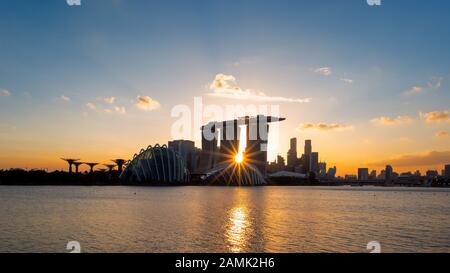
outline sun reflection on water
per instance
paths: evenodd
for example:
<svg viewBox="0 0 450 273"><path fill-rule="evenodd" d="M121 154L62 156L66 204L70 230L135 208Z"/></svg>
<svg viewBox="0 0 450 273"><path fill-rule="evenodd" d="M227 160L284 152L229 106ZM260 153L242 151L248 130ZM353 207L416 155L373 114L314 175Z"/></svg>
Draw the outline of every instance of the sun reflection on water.
<svg viewBox="0 0 450 273"><path fill-rule="evenodd" d="M240 252L244 249L247 243L249 236L250 231L251 223L248 218L248 213L246 207L233 207L229 212L229 218L226 231L226 235L229 245L230 251L235 253Z"/></svg>

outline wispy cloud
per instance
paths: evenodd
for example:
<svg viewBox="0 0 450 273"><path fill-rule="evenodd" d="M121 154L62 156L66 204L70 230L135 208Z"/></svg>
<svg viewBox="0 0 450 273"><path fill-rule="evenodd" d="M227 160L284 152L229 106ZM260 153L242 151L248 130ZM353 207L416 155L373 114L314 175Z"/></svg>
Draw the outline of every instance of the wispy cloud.
<svg viewBox="0 0 450 273"><path fill-rule="evenodd" d="M11 92L8 90L4 89L0 89L0 96L4 97L8 97L11 96Z"/></svg>
<svg viewBox="0 0 450 273"><path fill-rule="evenodd" d="M126 113L126 108L122 106L114 106L114 109L117 113L124 114Z"/></svg>
<svg viewBox="0 0 450 273"><path fill-rule="evenodd" d="M433 123L450 122L450 113L447 109L446 111L442 111L424 112L426 113L421 112L420 115L421 119L425 120L425 122L429 123Z"/></svg>
<svg viewBox="0 0 450 273"><path fill-rule="evenodd" d="M96 104L92 102L88 102L86 105L89 109L94 110L96 110L97 109L97 105Z"/></svg>
<svg viewBox="0 0 450 273"><path fill-rule="evenodd" d="M332 75L332 71L330 67L320 67L322 68L318 68L314 70L314 72L319 74L323 76L328 76Z"/></svg>
<svg viewBox="0 0 450 273"><path fill-rule="evenodd" d="M103 101L108 104L114 104L114 103L116 99L115 97L105 97L107 98L103 98Z"/></svg>
<svg viewBox="0 0 450 273"><path fill-rule="evenodd" d="M269 96L261 92L255 92L249 89L243 89L237 84L234 76L230 75L220 74L216 74L215 78L210 85L210 89L214 92L208 94L212 96L233 99L258 101L275 102L303 103L308 103L312 99L308 98L292 98L277 96Z"/></svg>
<svg viewBox="0 0 450 273"><path fill-rule="evenodd" d="M435 136L441 138L445 138L449 137L449 132L447 131L440 131L436 132Z"/></svg>
<svg viewBox="0 0 450 273"><path fill-rule="evenodd" d="M372 163L371 166L380 166L391 165L395 167L402 167L423 166L427 166L448 164L450 161L450 151L433 151L419 154L403 155L388 160L384 160Z"/></svg>
<svg viewBox="0 0 450 273"><path fill-rule="evenodd" d="M306 131L310 130L321 131L340 131L349 130L353 129L353 126L345 124L337 124L331 123L333 124L321 123L304 123L306 124L302 124L296 129L299 131Z"/></svg>
<svg viewBox="0 0 450 273"><path fill-rule="evenodd" d="M59 98L60 101L66 102L70 102L71 100L71 98L67 96L63 95L62 94Z"/></svg>
<svg viewBox="0 0 450 273"><path fill-rule="evenodd" d="M414 122L416 120L415 119L409 116L400 116L392 118L390 117L382 116L384 117L380 117L372 119L371 122L377 125L386 126L394 126L399 125L410 124Z"/></svg>
<svg viewBox="0 0 450 273"><path fill-rule="evenodd" d="M404 93L409 96L410 96L422 93L424 91L424 87L418 86L413 86L413 87Z"/></svg>
<svg viewBox="0 0 450 273"><path fill-rule="evenodd" d="M419 85L411 87L410 89L404 92L404 95L408 96L412 96L416 95L441 88L443 80L443 78L441 77L432 77L430 81L427 84L423 85Z"/></svg>
<svg viewBox="0 0 450 273"><path fill-rule="evenodd" d="M157 101L148 96L138 96L136 99L136 104L135 104L138 108L143 110L146 111L151 111L159 108L160 107L160 103Z"/></svg>
<svg viewBox="0 0 450 273"><path fill-rule="evenodd" d="M346 78L341 78L340 80L344 82L349 84L353 84L354 82L354 80Z"/></svg>

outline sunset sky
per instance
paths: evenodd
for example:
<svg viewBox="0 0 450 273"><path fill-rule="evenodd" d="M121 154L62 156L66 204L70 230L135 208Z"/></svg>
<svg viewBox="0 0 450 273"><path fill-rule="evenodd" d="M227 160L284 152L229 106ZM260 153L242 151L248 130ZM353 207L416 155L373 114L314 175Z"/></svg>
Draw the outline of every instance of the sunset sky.
<svg viewBox="0 0 450 273"><path fill-rule="evenodd" d="M280 154L286 158L290 137L297 137L302 152L304 139L313 139L313 148L330 166L337 165L338 175L355 174L359 166L379 170L389 163L397 172L433 169L441 170L444 164L450 164L450 1L386 0L378 7L368 6L365 0L258 1L192 0L168 1L82 0L82 6L68 6L65 0L33 1L1 0L0 5L0 169L13 167L60 169L68 167L59 157L74 157L89 161L105 163L114 158L130 158L142 148L171 140L171 127L178 119L170 115L176 105L187 105L193 110L195 97L201 97L204 105L216 105L223 109L228 105L276 105L287 120L279 125L280 138L270 143L270 161Z"/></svg>

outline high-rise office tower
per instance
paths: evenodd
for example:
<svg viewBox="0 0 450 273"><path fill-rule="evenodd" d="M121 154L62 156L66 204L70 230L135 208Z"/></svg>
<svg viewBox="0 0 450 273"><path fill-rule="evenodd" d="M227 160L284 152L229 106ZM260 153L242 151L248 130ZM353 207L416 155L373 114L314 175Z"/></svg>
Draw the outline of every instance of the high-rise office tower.
<svg viewBox="0 0 450 273"><path fill-rule="evenodd" d="M277 157L277 166L279 171L281 171L285 169L285 161L283 157L279 155Z"/></svg>
<svg viewBox="0 0 450 273"><path fill-rule="evenodd" d="M385 169L385 174L384 172L385 178L386 179L384 180L389 181L393 179L393 170L392 166L388 165L387 165Z"/></svg>
<svg viewBox="0 0 450 273"><path fill-rule="evenodd" d="M312 151L312 147L311 140L305 140L304 154L307 155L311 155Z"/></svg>
<svg viewBox="0 0 450 273"><path fill-rule="evenodd" d="M445 165L444 172L444 177L446 178L450 178L450 164L446 164L448 165Z"/></svg>
<svg viewBox="0 0 450 273"><path fill-rule="evenodd" d="M298 162L297 153L297 138L294 138L290 139L290 148L287 154L287 164L290 169L295 168Z"/></svg>
<svg viewBox="0 0 450 273"><path fill-rule="evenodd" d="M371 180L375 180L377 177L377 171L376 170L372 170L369 176L370 181Z"/></svg>
<svg viewBox="0 0 450 273"><path fill-rule="evenodd" d="M369 178L369 169L367 168L359 168L358 171L358 180L368 180Z"/></svg>
<svg viewBox="0 0 450 273"><path fill-rule="evenodd" d="M327 173L327 178L332 179L334 179L336 175L337 169L335 165L334 167L329 169Z"/></svg>
<svg viewBox="0 0 450 273"><path fill-rule="evenodd" d="M184 140L173 140L175 141L170 141L168 142L168 146L171 150L172 149L178 153L183 159L186 164L187 169L192 172L198 168L198 158L200 153L199 151L195 146L195 145L194 141Z"/></svg>
<svg viewBox="0 0 450 273"><path fill-rule="evenodd" d="M317 152L312 152L310 158L310 171L315 173L316 174L320 173L319 172L319 153Z"/></svg>

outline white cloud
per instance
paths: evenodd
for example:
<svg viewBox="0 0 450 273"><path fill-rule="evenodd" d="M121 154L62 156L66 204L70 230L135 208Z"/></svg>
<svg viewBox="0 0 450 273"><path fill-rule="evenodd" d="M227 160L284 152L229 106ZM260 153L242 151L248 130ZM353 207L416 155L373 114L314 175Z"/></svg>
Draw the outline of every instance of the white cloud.
<svg viewBox="0 0 450 273"><path fill-rule="evenodd" d="M135 105L139 108L145 111L151 111L159 108L160 107L160 103L157 101L148 96L138 96L136 100L136 104Z"/></svg>
<svg viewBox="0 0 450 273"><path fill-rule="evenodd" d="M423 93L433 90L435 90L440 89L442 85L443 79L442 77L432 77L430 81L425 85L421 86L414 86L412 87L408 90L404 92L404 95L409 96L417 95Z"/></svg>
<svg viewBox="0 0 450 273"><path fill-rule="evenodd" d="M311 99L307 98L299 99L301 98L292 98L277 96L278 97L268 96L261 92L255 92L249 89L243 89L237 84L234 76L230 75L221 74L217 74L214 80L210 85L210 89L214 91L208 95L219 97L232 99L247 100L273 102L282 102L301 103L305 103L310 102Z"/></svg>
<svg viewBox="0 0 450 273"><path fill-rule="evenodd" d="M449 122L450 124L450 111L434 111L432 112L422 113L421 111L420 115L421 119L425 120L428 123L432 123Z"/></svg>
<svg viewBox="0 0 450 273"><path fill-rule="evenodd" d="M60 100L64 102L70 102L71 100L71 98L64 95L63 95L59 97Z"/></svg>
<svg viewBox="0 0 450 273"><path fill-rule="evenodd" d="M4 89L0 89L0 96L4 97L8 97L11 96L11 92L8 90Z"/></svg>
<svg viewBox="0 0 450 273"><path fill-rule="evenodd" d="M126 108L122 106L114 106L114 109L117 113L124 114L126 113Z"/></svg>
<svg viewBox="0 0 450 273"><path fill-rule="evenodd" d="M97 108L96 104L91 102L90 102L86 104L87 107L92 110L96 110Z"/></svg>
<svg viewBox="0 0 450 273"><path fill-rule="evenodd" d="M410 90L406 91L406 93L405 94L409 96L419 94L423 92L424 90L424 88L420 86L413 86Z"/></svg>
<svg viewBox="0 0 450 273"><path fill-rule="evenodd" d="M414 122L416 120L415 119L409 116L400 116L392 118L390 117L382 116L384 117L380 117L372 119L371 122L377 125L386 126L393 126L406 124L410 124Z"/></svg>
<svg viewBox="0 0 450 273"><path fill-rule="evenodd" d="M345 78L341 78L340 80L344 82L349 84L353 84L354 80Z"/></svg>
<svg viewBox="0 0 450 273"><path fill-rule="evenodd" d="M330 76L332 73L332 71L330 67L320 67L322 68L318 68L314 70L314 72L319 74L323 76Z"/></svg>
<svg viewBox="0 0 450 273"><path fill-rule="evenodd" d="M311 123L305 123L307 124L302 124L296 129L299 131L315 130L316 131L340 131L349 130L353 129L353 126L345 124L339 124L315 123L317 124Z"/></svg>
<svg viewBox="0 0 450 273"><path fill-rule="evenodd" d="M108 104L114 104L114 103L116 99L115 97L107 97L103 99L104 102Z"/></svg>

